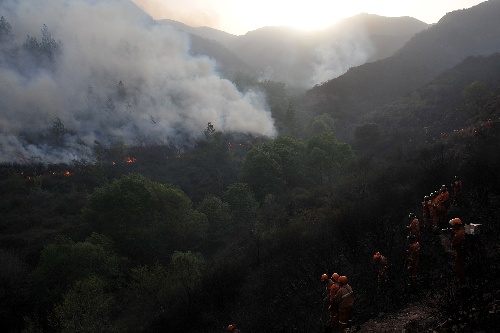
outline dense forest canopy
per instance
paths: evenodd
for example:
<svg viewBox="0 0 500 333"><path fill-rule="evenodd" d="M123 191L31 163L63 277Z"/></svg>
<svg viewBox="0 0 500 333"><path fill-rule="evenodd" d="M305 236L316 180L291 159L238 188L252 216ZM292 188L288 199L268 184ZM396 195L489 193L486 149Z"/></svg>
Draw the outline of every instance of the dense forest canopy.
<svg viewBox="0 0 500 333"><path fill-rule="evenodd" d="M0 321L9 332L220 332L233 322L244 332L324 332L328 321L320 275L337 272L347 276L356 296L354 324L357 330L372 329L371 320L395 313L416 302L432 314L420 322L408 321L404 329L419 331L434 329L444 321L452 327L475 332L492 331L498 321L499 273L495 266L500 256L496 221L500 205L500 64L500 53L473 54L405 93L380 104L377 91L368 92L376 96L357 105L326 103L322 98L345 92L348 86L338 83L355 74L364 79L363 66L337 81L313 89L304 96L292 93L286 83L259 79L255 74L236 70L230 80L218 77L210 60L190 56L183 36L169 34L162 51L171 50L163 60L184 59L166 70L173 81L163 93L170 96L163 100L149 90L165 81L138 76L137 70L120 77L118 69L89 62L92 75L75 75L70 66L87 58L72 53L85 38L71 38L56 25L42 23L20 40L21 19L13 17L0 11L0 78L7 83L0 88L1 125L0 206ZM413 212L422 220L422 197L444 185L449 187L457 174L464 182L462 201L451 206L448 218L459 217L468 224L481 223L481 235L471 240L468 284L466 290L456 284L446 231L423 232L418 292L408 289L405 262L408 214ZM390 288L379 290L371 256L378 250L389 258ZM406 48L464 18L475 20L482 6L469 11L453 14L412 41ZM143 55L143 51L121 39L114 60ZM139 16L148 29L125 30L146 38L159 33L148 18ZM171 107L177 117L172 126L158 111ZM37 88L47 88L59 98L48 104ZM13 89L22 83L24 100L12 99ZM108 8L105 4L80 1L85 7ZM40 113L48 116L41 124L32 116ZM64 95L74 87L82 88L75 94ZM309 108L311 95L319 107ZM199 113L182 113L186 110L204 109ZM183 76L182 70L202 76ZM231 118L236 109L243 119ZM366 80L378 81L381 72ZM492 0L484 8L497 8ZM372 105L358 112L361 104ZM146 56L145 63L158 61ZM169 139L172 133L179 141Z"/></svg>

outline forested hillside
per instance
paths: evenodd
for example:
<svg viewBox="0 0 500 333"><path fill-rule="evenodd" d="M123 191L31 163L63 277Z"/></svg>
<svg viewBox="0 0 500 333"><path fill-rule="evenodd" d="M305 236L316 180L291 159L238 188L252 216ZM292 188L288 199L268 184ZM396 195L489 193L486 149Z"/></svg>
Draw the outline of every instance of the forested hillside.
<svg viewBox="0 0 500 333"><path fill-rule="evenodd" d="M500 13L500 3L496 1L487 1L470 9L449 13L436 24L413 37L406 45L393 56L373 63L368 63L351 69L345 74L340 77L313 88L307 94L304 104L304 108L315 114L327 113L341 122L341 128L349 128L349 124L357 123L358 118L419 88L438 76L441 72L458 64L470 56L479 55L489 55L500 50L500 25L494 17ZM343 139L348 139L352 137L353 131L338 131Z"/></svg>
<svg viewBox="0 0 500 333"><path fill-rule="evenodd" d="M353 330L361 332L403 331L410 332L494 332L500 321L500 242L497 219L500 209L500 56L480 40L474 50L486 52L450 59L448 70L422 73L418 86L406 74L408 63L398 72L365 72L363 66L309 92L302 101L285 83L259 79L237 70L232 82L216 76L212 61L192 55L183 36L148 26L130 30L130 22L119 27L143 40L162 35L165 45L158 49L146 44L127 43L124 35L92 35L87 41L82 29L75 42L64 30L47 25L25 37L20 34L22 11L13 20L0 15L0 77L4 83L0 88L0 152L0 321L7 332L221 332L234 323L243 332L330 332L322 275L336 272L347 277L355 298ZM469 237L465 283L456 280L448 220L457 216L467 224L480 223L480 233ZM463 181L462 193L436 228L424 227L422 200L445 185L452 192L456 175ZM348 96L352 92L345 80L355 74L363 81L405 85L399 92L379 99L378 90L365 86L359 104L327 104L332 85ZM425 45L419 39L442 38L443 26L482 17L490 28L497 25L484 13L498 6L491 1L464 12L452 13L408 44ZM416 285L410 288L406 258L409 214L414 212L422 225L420 263ZM375 252L382 252L389 262L387 284L379 284L373 258ZM108 9L119 10L119 0L78 7L78 15ZM110 50L103 41L116 36L123 38ZM98 54L77 46L87 43L100 46ZM100 52L113 59L102 66ZM305 108L315 95L315 109ZM359 112L362 103L372 106ZM405 48L396 57L408 52Z"/></svg>

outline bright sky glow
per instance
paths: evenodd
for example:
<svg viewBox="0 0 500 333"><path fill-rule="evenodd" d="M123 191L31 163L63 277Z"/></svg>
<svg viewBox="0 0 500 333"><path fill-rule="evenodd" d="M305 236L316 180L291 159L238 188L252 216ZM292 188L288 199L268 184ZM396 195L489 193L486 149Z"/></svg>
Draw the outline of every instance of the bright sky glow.
<svg viewBox="0 0 500 333"><path fill-rule="evenodd" d="M452 11L472 7L486 0L344 0L340 1L336 0L132 0L147 12L155 19L172 19L193 26L207 26L238 35L266 26L289 26L304 30L311 30L324 28L334 23L339 19L353 16L360 13L368 13L391 17L410 16L427 23L435 23L447 13Z"/></svg>

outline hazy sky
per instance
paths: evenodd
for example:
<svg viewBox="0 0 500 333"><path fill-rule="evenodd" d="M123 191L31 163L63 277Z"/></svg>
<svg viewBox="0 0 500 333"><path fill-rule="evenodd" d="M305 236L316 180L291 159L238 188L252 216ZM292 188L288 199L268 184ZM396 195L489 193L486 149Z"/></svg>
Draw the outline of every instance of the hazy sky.
<svg viewBox="0 0 500 333"><path fill-rule="evenodd" d="M201 0L200 0L132 0L156 19L172 19L193 26L207 26L238 35L266 26L291 26L301 29L319 29L330 25L340 18L345 18L361 13L375 14L392 17L407 16L413 17L427 23L435 23L447 13L459 9L469 8L485 1L485 0Z"/></svg>

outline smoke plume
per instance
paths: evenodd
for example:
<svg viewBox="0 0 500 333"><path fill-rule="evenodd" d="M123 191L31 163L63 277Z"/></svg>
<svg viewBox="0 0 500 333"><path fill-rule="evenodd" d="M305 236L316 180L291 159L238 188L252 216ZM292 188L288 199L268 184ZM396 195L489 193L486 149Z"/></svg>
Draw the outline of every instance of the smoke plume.
<svg viewBox="0 0 500 333"><path fill-rule="evenodd" d="M240 93L231 82L220 77L215 70L215 62L205 57L194 57L189 54L189 36L165 26L160 26L128 0L22 0L0 0L0 13L11 26L13 39L0 42L0 162L37 159L45 163L69 162L81 159L93 160L92 146L96 140L105 146L120 140L126 144L161 143L187 147L203 135L209 121L220 131L268 136L275 136L274 124L263 97L256 92Z"/></svg>

